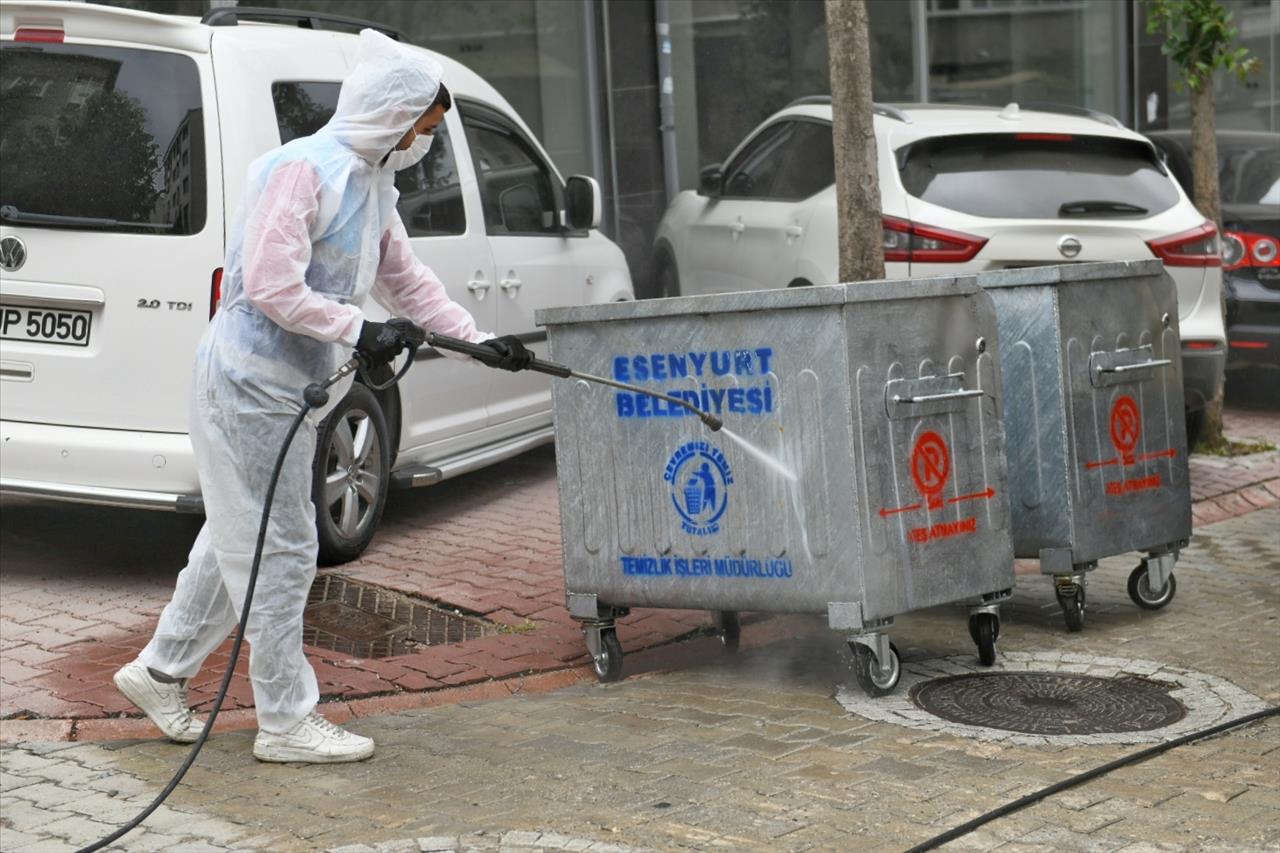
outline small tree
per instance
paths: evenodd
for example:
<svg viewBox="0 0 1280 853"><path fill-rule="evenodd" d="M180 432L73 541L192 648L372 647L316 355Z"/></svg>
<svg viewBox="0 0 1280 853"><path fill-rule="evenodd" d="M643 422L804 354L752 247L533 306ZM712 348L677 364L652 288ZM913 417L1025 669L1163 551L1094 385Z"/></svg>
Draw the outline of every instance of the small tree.
<svg viewBox="0 0 1280 853"><path fill-rule="evenodd" d="M1173 83L1179 92L1186 88L1191 89L1192 147L1194 182L1194 202L1202 213L1221 228L1221 217L1215 130L1215 97L1213 79L1218 69L1235 74L1242 80L1259 66L1258 58L1250 56L1246 47L1233 47L1239 30L1231 25L1231 16L1218 0L1146 0L1148 8L1147 32L1154 34L1163 31L1166 37L1161 52L1175 64L1178 74Z"/></svg>
<svg viewBox="0 0 1280 853"><path fill-rule="evenodd" d="M1239 30L1231 25L1231 16L1218 0L1147 0L1147 31L1152 34L1163 32L1166 36L1161 52L1172 61L1178 71L1174 83L1179 92L1188 87L1191 91L1193 190L1193 200L1200 212L1221 230L1222 224L1216 137L1214 75L1219 69L1243 78L1258 67L1258 60L1249 56L1246 48L1233 46ZM1223 396L1221 386L1215 398L1206 402L1200 440L1211 447L1223 443L1222 407Z"/></svg>
<svg viewBox="0 0 1280 853"><path fill-rule="evenodd" d="M825 0L831 71L834 160L836 179L839 245L839 279L844 282L884 278L883 230L873 118L868 21L865 0Z"/></svg>

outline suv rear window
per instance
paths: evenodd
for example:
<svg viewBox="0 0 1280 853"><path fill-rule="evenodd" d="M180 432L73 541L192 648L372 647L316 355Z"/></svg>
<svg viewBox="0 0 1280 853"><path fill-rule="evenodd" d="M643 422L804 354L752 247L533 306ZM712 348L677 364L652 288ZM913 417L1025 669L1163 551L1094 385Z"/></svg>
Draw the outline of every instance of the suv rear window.
<svg viewBox="0 0 1280 853"><path fill-rule="evenodd" d="M0 49L0 191L0 203L17 209L5 211L5 220L25 224L171 235L193 235L205 226L207 203L202 97L197 66L190 57L152 50L65 44L16 44L9 42Z"/></svg>
<svg viewBox="0 0 1280 853"><path fill-rule="evenodd" d="M1172 179L1161 171L1149 146L1130 140L1050 134L993 134L938 137L920 141L898 152L899 171L905 190L912 196L949 209L985 217L1039 219L1152 215L1175 206L1179 197Z"/></svg>

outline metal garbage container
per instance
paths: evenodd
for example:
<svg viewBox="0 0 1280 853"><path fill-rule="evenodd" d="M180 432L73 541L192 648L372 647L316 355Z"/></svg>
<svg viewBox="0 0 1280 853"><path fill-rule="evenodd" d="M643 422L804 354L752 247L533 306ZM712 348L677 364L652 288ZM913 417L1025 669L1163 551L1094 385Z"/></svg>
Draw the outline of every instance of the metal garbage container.
<svg viewBox="0 0 1280 853"><path fill-rule="evenodd" d="M1042 573L1052 575L1068 629L1079 632L1084 626L1086 573L1103 557L1139 550L1147 554L1129 576L1128 590L1133 602L1146 609L1163 608L1175 596L1174 562L1191 535L1191 511L1176 289L1158 260L1000 270L978 275L978 281L993 298L998 318L1015 555L1039 559Z"/></svg>
<svg viewBox="0 0 1280 853"><path fill-rule="evenodd" d="M900 664L886 631L898 614L947 602L971 601L970 630L984 663L994 662L1000 602L1013 587L1012 546L1001 421L995 314L989 298L969 276L737 293L543 310L536 320L547 328L553 359L581 370L668 393L724 418L724 431L712 432L684 409L650 397L581 381L556 382L553 396L567 607L582 624L598 676L606 682L619 676L623 659L614 621L634 607L705 609L716 614L726 644L735 644L738 610L826 614L831 629L848 632L858 683L873 696L894 689Z"/></svg>

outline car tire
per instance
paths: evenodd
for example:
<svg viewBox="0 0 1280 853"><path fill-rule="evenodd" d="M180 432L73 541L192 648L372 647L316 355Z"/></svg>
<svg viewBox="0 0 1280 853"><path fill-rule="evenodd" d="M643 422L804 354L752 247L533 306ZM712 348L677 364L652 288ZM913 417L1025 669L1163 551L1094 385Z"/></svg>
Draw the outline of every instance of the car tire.
<svg viewBox="0 0 1280 853"><path fill-rule="evenodd" d="M382 409L374 395L366 386L356 383L318 428L313 470L312 499L316 509L316 524L319 542L318 563L332 566L358 558L368 546L377 530L386 502L390 476L389 432Z"/></svg>
<svg viewBox="0 0 1280 853"><path fill-rule="evenodd" d="M1205 415L1203 408L1192 411L1187 411L1185 415L1186 437L1186 444L1188 453L1193 452L1199 440L1204 425Z"/></svg>
<svg viewBox="0 0 1280 853"><path fill-rule="evenodd" d="M679 278L674 259L663 253L657 260L655 277L657 298L673 298L681 295Z"/></svg>

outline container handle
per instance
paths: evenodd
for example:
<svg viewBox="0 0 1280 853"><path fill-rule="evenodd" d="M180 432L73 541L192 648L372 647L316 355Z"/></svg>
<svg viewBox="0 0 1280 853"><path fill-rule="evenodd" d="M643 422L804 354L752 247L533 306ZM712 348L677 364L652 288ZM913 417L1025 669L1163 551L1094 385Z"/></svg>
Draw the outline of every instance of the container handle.
<svg viewBox="0 0 1280 853"><path fill-rule="evenodd" d="M1139 363L1106 367L1100 364L1096 365L1095 370L1101 374L1121 374L1129 372L1170 366L1173 362L1169 359L1154 359Z"/></svg>
<svg viewBox="0 0 1280 853"><path fill-rule="evenodd" d="M919 404L981 396L985 393L980 389L961 389L956 391L944 393L914 396L907 396L895 395L891 398L894 403L903 404Z"/></svg>

